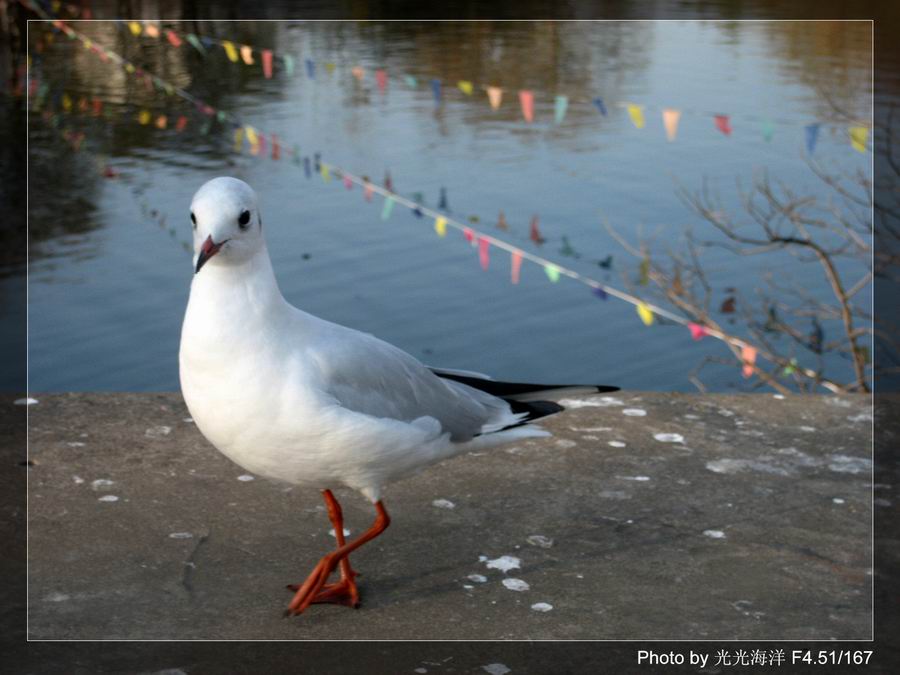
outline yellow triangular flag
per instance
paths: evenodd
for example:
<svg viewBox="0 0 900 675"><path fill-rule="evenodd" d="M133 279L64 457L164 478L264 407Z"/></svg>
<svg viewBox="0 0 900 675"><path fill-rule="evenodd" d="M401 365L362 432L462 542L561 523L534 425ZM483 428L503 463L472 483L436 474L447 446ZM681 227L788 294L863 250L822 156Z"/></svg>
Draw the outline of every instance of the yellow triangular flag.
<svg viewBox="0 0 900 675"><path fill-rule="evenodd" d="M679 110L673 109L664 109L662 112L663 120L668 140L670 141L674 141L677 133L677 128L681 113Z"/></svg>
<svg viewBox="0 0 900 675"><path fill-rule="evenodd" d="M446 234L446 227L447 221L442 215L436 218L434 225L434 228L436 232L440 237L444 237Z"/></svg>
<svg viewBox="0 0 900 675"><path fill-rule="evenodd" d="M648 326L652 325L654 321L654 315L652 311L645 303L642 302L637 305L637 312L644 324Z"/></svg>
<svg viewBox="0 0 900 675"><path fill-rule="evenodd" d="M251 154L258 154L259 150L259 140L258 135L255 129L250 125L245 126L245 131L247 139L250 144L250 150Z"/></svg>
<svg viewBox="0 0 900 675"><path fill-rule="evenodd" d="M501 103L502 99L502 88L495 86L487 86L487 92L490 104L493 109L498 109Z"/></svg>
<svg viewBox="0 0 900 675"><path fill-rule="evenodd" d="M869 129L863 126L853 126L848 129L851 141L852 147L859 152L866 152L866 143L868 139Z"/></svg>
<svg viewBox="0 0 900 675"><path fill-rule="evenodd" d="M644 127L643 107L636 104L628 104L627 108L632 121L637 128L640 129Z"/></svg>
<svg viewBox="0 0 900 675"><path fill-rule="evenodd" d="M242 45L240 48L240 54L243 61L246 65L254 65L254 60L252 54L252 48L248 45Z"/></svg>
<svg viewBox="0 0 900 675"><path fill-rule="evenodd" d="M239 58L238 53L236 49L234 44L229 41L223 41L222 44L227 56L229 60L233 62L237 62Z"/></svg>
<svg viewBox="0 0 900 675"><path fill-rule="evenodd" d="M133 21L128 24L131 33L135 36L139 36L142 32L142 28L140 23Z"/></svg>
<svg viewBox="0 0 900 675"><path fill-rule="evenodd" d="M471 95L473 91L473 85L471 81L464 80L460 80L457 84L458 88L466 95Z"/></svg>
<svg viewBox="0 0 900 675"><path fill-rule="evenodd" d="M133 64L129 63L125 63L124 67L127 72L130 73L134 73L135 71L135 67Z"/></svg>
<svg viewBox="0 0 900 675"><path fill-rule="evenodd" d="M326 182L330 181L330 166L324 163L321 163L320 168L320 173L324 181Z"/></svg>
<svg viewBox="0 0 900 675"><path fill-rule="evenodd" d="M241 152L243 148L244 132L244 127L239 127L235 129L234 136L234 150L237 152Z"/></svg>
<svg viewBox="0 0 900 675"><path fill-rule="evenodd" d="M145 110L141 110L138 116L138 120L141 125L147 125L152 120L152 116L149 110L143 109Z"/></svg>
<svg viewBox="0 0 900 675"><path fill-rule="evenodd" d="M62 106L65 111L70 111L73 105L71 97L65 92L62 97Z"/></svg>
<svg viewBox="0 0 900 675"><path fill-rule="evenodd" d="M336 64L332 62L327 62L325 65L326 72L330 74L333 73L336 67Z"/></svg>

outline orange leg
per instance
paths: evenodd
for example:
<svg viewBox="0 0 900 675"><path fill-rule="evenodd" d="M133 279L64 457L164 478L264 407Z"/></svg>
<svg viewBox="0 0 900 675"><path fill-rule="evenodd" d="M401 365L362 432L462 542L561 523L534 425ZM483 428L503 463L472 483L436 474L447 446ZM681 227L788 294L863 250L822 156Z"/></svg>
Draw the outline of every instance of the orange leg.
<svg viewBox="0 0 900 675"><path fill-rule="evenodd" d="M323 494L335 532L338 548L322 558L304 582L300 585L291 585L287 588L296 592L294 597L285 613L286 616L300 614L312 604L322 602L335 602L355 607L359 605L358 592L353 578L357 573L350 567L348 557L350 553L383 532L390 523L390 518L382 502L378 501L375 505L377 515L374 524L356 540L348 544L344 542L342 513L339 504L329 490L324 490ZM341 570L341 580L333 584L326 585L327 579L339 565Z"/></svg>
<svg viewBox="0 0 900 675"><path fill-rule="evenodd" d="M343 604L355 608L359 607L359 594L354 578L359 574L350 567L349 557L345 557L339 561L340 580L332 584L325 584L319 593L313 598L312 603L328 603ZM345 545L344 524L341 506L329 489L322 491L323 496L334 531L338 550ZM291 584L286 587L292 591L297 592L301 585L297 584Z"/></svg>

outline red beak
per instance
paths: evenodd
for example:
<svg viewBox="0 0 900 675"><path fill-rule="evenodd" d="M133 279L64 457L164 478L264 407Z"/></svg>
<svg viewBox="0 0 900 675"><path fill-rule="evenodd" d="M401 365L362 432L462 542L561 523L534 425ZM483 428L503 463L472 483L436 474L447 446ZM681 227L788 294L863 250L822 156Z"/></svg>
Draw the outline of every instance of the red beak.
<svg viewBox="0 0 900 675"><path fill-rule="evenodd" d="M217 244L213 242L212 237L209 235L202 245L195 269L195 274L199 272L203 265L219 251L227 239Z"/></svg>

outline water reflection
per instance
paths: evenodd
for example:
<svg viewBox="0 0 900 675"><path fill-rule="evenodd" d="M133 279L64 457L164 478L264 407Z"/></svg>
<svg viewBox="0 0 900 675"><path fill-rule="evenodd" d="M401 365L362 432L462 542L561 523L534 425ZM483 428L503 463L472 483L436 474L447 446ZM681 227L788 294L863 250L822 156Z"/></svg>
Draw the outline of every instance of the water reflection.
<svg viewBox="0 0 900 675"><path fill-rule="evenodd" d="M539 212L548 256L567 249L579 251L581 270L618 283L620 252L599 225L598 212L624 226L672 224L665 236L673 240L692 219L676 198L672 176L696 185L710 173L728 184L764 165L785 179L808 185L809 174L795 142L810 119L836 120L835 107L855 118L868 116L870 42L867 24L795 23L563 23L449 22L436 24L360 22L303 24L190 22L196 34L292 53L296 60L296 74L266 80L260 68L134 36L116 24L91 24L90 37L171 83L301 148L380 179L390 169L400 192L420 191L433 207L441 187L448 187L454 213L490 224L503 209L512 227L507 237L527 245L527 223ZM70 42L46 46L39 66L55 88L70 92L76 103L65 122L86 133L85 151L73 153L38 113L32 113L31 220L34 268L33 386L39 389L96 388L173 388L181 306L190 277L181 243L189 238L184 212L192 190L210 176L229 172L252 181L262 195L285 294L310 311L379 334L424 358L513 377L619 379L632 388L689 388L685 367L716 347L693 345L663 329L635 334L633 309L610 302L598 307L562 283L553 287L535 273L511 290L501 259L484 276L464 246L436 244L427 228L399 212L384 226L359 197L305 178L285 157L280 163L233 154L230 125L213 119L202 129L194 108L167 97ZM721 258L712 260L709 269L730 284L754 284L760 269ZM778 104L779 146L765 143L739 116L773 114L769 104ZM458 80L504 86L504 105L493 111L479 89L469 98L454 90ZM665 142L658 111L668 104L685 108L677 143ZM839 128L819 156L863 166L863 157L852 157ZM646 102L648 127L637 131L614 101ZM724 109L735 114L735 137L722 139L705 111ZM523 124L516 94L520 88L536 91L535 124ZM144 109L170 117L165 130L134 121ZM565 122L553 124L553 95L571 96ZM76 110L81 96L105 101L102 115ZM444 82L445 98L436 107L428 83L434 77ZM386 94L379 91L372 74L379 67L390 73ZM191 117L188 132L176 133L170 124L179 113ZM732 387L740 376L725 370L711 386ZM599 93L612 105L605 117L590 102ZM612 255L617 262L609 273L592 262ZM318 63L315 81L303 72L306 57ZM827 291L817 275L798 271L810 285ZM368 71L362 84L348 73L357 64ZM91 321L79 319L78 308L92 306ZM125 346L139 348L141 360L130 358ZM115 167L117 178L103 177L106 165ZM61 331L56 316L72 318ZM526 334L526 345L509 346Z"/></svg>

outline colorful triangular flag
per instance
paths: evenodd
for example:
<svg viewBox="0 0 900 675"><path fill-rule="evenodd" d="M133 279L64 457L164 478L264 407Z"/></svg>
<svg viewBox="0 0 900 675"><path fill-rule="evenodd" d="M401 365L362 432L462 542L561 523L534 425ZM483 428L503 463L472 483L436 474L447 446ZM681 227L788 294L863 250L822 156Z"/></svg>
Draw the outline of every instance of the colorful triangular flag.
<svg viewBox="0 0 900 675"><path fill-rule="evenodd" d="M679 121L681 113L679 110L666 108L662 110L662 115L667 138L670 142L675 140Z"/></svg>
<svg viewBox="0 0 900 675"><path fill-rule="evenodd" d="M730 124L730 119L728 115L718 114L714 116L714 123L717 129L722 133L727 136L732 133L732 128Z"/></svg>
<svg viewBox="0 0 900 675"><path fill-rule="evenodd" d="M638 314L644 324L648 326L652 325L654 321L654 315L650 307L641 301L636 308Z"/></svg>
<svg viewBox="0 0 900 675"><path fill-rule="evenodd" d="M499 108L501 104L503 89L497 86L488 86L486 89L491 108L495 110Z"/></svg>
<svg viewBox="0 0 900 675"><path fill-rule="evenodd" d="M645 124L643 112L643 106L636 104L627 104L627 109L630 117L635 127L639 129L643 128Z"/></svg>
<svg viewBox="0 0 900 675"><path fill-rule="evenodd" d="M866 146L869 134L869 129L864 126L851 126L848 130L852 147L859 152L866 153Z"/></svg>
<svg viewBox="0 0 900 675"><path fill-rule="evenodd" d="M563 95L557 95L554 100L554 115L555 123L559 124L564 120L568 105L568 97Z"/></svg>
<svg viewBox="0 0 900 675"><path fill-rule="evenodd" d="M813 123L805 127L806 148L809 155L813 155L817 141L820 125L819 123Z"/></svg>
<svg viewBox="0 0 900 675"><path fill-rule="evenodd" d="M525 120L529 123L533 121L533 92L526 90L519 90L519 97L522 113Z"/></svg>

